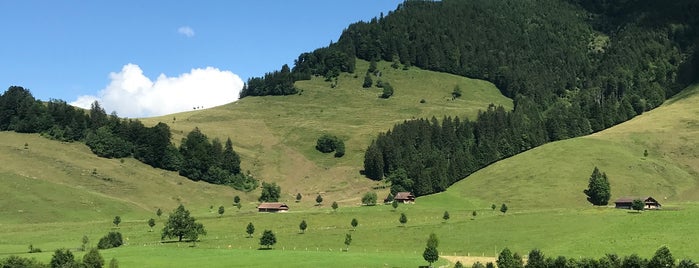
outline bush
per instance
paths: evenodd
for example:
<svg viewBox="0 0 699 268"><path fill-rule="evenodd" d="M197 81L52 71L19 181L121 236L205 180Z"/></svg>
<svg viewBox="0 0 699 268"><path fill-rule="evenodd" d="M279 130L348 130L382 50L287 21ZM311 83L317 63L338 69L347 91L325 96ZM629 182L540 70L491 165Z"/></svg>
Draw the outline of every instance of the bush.
<svg viewBox="0 0 699 268"><path fill-rule="evenodd" d="M383 92L381 96L379 97L386 99L390 97L394 94L394 90L392 86L387 82L386 82L384 83L383 84Z"/></svg>
<svg viewBox="0 0 699 268"><path fill-rule="evenodd" d="M335 136L327 134L323 134L317 141L316 148L319 151L323 153L329 153L335 151L334 157L340 157L344 156L345 152L345 147L344 142Z"/></svg>
<svg viewBox="0 0 699 268"><path fill-rule="evenodd" d="M362 198L362 203L368 206L372 206L376 205L377 199L377 194L374 192L367 192Z"/></svg>
<svg viewBox="0 0 699 268"><path fill-rule="evenodd" d="M335 136L327 134L325 134L318 138L316 148L319 151L323 153L329 153L335 151L336 145L338 138Z"/></svg>
<svg viewBox="0 0 699 268"><path fill-rule="evenodd" d="M105 236L100 239L98 243L98 249L106 249L118 247L122 245L123 245L123 241L122 236L120 232L110 232Z"/></svg>

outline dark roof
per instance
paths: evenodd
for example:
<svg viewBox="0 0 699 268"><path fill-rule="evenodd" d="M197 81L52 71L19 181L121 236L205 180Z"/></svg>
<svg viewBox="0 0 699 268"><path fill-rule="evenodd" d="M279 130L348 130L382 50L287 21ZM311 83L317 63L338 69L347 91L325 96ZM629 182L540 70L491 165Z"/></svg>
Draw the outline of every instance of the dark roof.
<svg viewBox="0 0 699 268"><path fill-rule="evenodd" d="M634 200L639 199L645 202L652 202L659 203L655 199L649 196L645 196L647 197L622 197L613 202L616 203L632 203L633 201Z"/></svg>
<svg viewBox="0 0 699 268"><path fill-rule="evenodd" d="M269 209L284 210L288 210L289 208L286 204L282 203L261 203L258 207L258 209Z"/></svg>
<svg viewBox="0 0 699 268"><path fill-rule="evenodd" d="M399 192L395 195L394 199L401 200L410 200L415 199L415 196L413 195L409 192Z"/></svg>

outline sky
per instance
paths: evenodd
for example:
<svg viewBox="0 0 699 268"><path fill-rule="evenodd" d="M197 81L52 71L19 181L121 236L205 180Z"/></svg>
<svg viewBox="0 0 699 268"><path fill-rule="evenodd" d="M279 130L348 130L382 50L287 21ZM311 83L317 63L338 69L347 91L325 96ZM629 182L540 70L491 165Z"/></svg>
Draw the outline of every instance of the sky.
<svg viewBox="0 0 699 268"><path fill-rule="evenodd" d="M279 69L284 64L291 66L299 54L323 47L338 39L342 32L349 24L359 21L366 21L395 9L403 0L315 0L181 1L70 1L2 0L0 6L3 14L0 18L0 88L4 90L11 86L21 86L31 91L35 98L43 100L58 99L87 109L94 100L98 100L108 113L114 112L123 117L147 117L191 110L195 107L208 108L237 100L239 91L248 78Z"/></svg>

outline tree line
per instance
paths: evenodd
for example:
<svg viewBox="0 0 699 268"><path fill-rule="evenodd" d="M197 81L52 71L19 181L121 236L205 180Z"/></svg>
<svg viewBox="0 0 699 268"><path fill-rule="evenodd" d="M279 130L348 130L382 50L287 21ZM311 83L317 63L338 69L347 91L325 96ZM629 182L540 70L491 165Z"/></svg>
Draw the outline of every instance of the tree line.
<svg viewBox="0 0 699 268"><path fill-rule="evenodd" d="M526 106L520 105L513 111L507 111L501 106L490 105L487 110L479 112L476 121L454 117L445 117L440 121L435 118L410 120L397 125L385 133L381 133L367 148L364 160L364 173L369 179L380 180L386 178L391 184L391 193L409 191L418 196L443 191L449 186L475 171L503 158L511 156L542 144L548 140L542 117L536 110L526 110Z"/></svg>
<svg viewBox="0 0 699 268"><path fill-rule="evenodd" d="M146 127L139 120L121 118L115 113L108 115L98 102L94 102L88 112L72 106L61 100L50 100L45 103L34 98L29 90L16 86L12 86L0 96L0 131L13 131L21 133L40 133L45 137L61 141L72 142L78 141L83 142L99 157L114 158L132 157L152 167L179 172L179 174L195 181L201 180L211 183L229 185L239 190L250 191L258 187L257 180L248 174L242 174L240 167L240 158L233 148L231 139L227 139L225 144L216 138L210 139L197 128L193 130L183 139L179 148L171 142L172 134L168 125L161 122L151 127Z"/></svg>

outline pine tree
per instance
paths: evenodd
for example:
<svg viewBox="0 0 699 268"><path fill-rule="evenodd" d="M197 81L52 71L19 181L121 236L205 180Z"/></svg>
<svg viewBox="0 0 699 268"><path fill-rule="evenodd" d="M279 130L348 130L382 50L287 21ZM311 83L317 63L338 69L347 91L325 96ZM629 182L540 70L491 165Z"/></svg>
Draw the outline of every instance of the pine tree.
<svg viewBox="0 0 699 268"><path fill-rule="evenodd" d="M601 172L597 167L595 167L589 179L588 189L584 190L584 192L588 197L588 201L594 205L601 206L606 206L611 196L610 185L606 173Z"/></svg>

